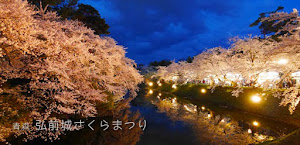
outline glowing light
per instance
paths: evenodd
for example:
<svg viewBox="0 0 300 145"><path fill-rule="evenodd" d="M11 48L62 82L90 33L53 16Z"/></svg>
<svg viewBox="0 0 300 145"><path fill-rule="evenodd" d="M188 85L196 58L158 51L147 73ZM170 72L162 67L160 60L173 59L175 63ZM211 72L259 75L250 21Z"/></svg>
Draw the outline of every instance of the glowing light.
<svg viewBox="0 0 300 145"><path fill-rule="evenodd" d="M223 119L220 121L224 123L226 121Z"/></svg>
<svg viewBox="0 0 300 145"><path fill-rule="evenodd" d="M300 71L298 71L293 73L290 75L294 78L300 78Z"/></svg>
<svg viewBox="0 0 300 145"><path fill-rule="evenodd" d="M291 77L296 80L296 84L299 85L300 83L300 71L298 71L293 73L292 72Z"/></svg>
<svg viewBox="0 0 300 145"><path fill-rule="evenodd" d="M203 110L205 110L205 107L203 106L200 108Z"/></svg>
<svg viewBox="0 0 300 145"><path fill-rule="evenodd" d="M277 63L283 65L288 63L288 59L280 59L280 61L279 59Z"/></svg>
<svg viewBox="0 0 300 145"><path fill-rule="evenodd" d="M172 86L173 89L176 89L177 87L174 83Z"/></svg>
<svg viewBox="0 0 300 145"><path fill-rule="evenodd" d="M227 72L226 77L229 81L226 81L226 83L232 85L232 84L231 80L232 81L242 80L243 78L241 74L238 74L228 73Z"/></svg>
<svg viewBox="0 0 300 145"><path fill-rule="evenodd" d="M178 78L178 76L173 76L172 79L172 81L176 81Z"/></svg>
<svg viewBox="0 0 300 145"><path fill-rule="evenodd" d="M259 122L255 121L254 120L252 124L255 126L259 126Z"/></svg>
<svg viewBox="0 0 300 145"><path fill-rule="evenodd" d="M188 105L184 105L184 108L188 111L193 113L197 112L197 106L192 104L186 104Z"/></svg>
<svg viewBox="0 0 300 145"><path fill-rule="evenodd" d="M255 95L251 97L251 101L255 103L257 103L261 101L261 97L260 97L256 95Z"/></svg>
<svg viewBox="0 0 300 145"><path fill-rule="evenodd" d="M250 129L248 129L248 133L251 134L252 132L252 130Z"/></svg>
<svg viewBox="0 0 300 145"><path fill-rule="evenodd" d="M149 90L149 94L153 94L153 90Z"/></svg>
<svg viewBox="0 0 300 145"><path fill-rule="evenodd" d="M208 118L212 117L211 116L211 114L208 114Z"/></svg>
<svg viewBox="0 0 300 145"><path fill-rule="evenodd" d="M158 86L162 86L161 82L160 84L159 82Z"/></svg>
<svg viewBox="0 0 300 145"><path fill-rule="evenodd" d="M232 84L232 82L230 81L225 81L225 84L229 86L233 85Z"/></svg>
<svg viewBox="0 0 300 145"><path fill-rule="evenodd" d="M280 79L279 73L277 72L264 72L260 73L257 80L258 84L262 84L267 81L275 81Z"/></svg>
<svg viewBox="0 0 300 145"><path fill-rule="evenodd" d="M206 89L201 89L201 93L206 93Z"/></svg>
<svg viewBox="0 0 300 145"><path fill-rule="evenodd" d="M173 104L176 103L176 98L173 98L172 101Z"/></svg>
<svg viewBox="0 0 300 145"><path fill-rule="evenodd" d="M149 82L148 84L149 86L153 86L153 82Z"/></svg>
<svg viewBox="0 0 300 145"><path fill-rule="evenodd" d="M158 96L161 96L163 94L159 93Z"/></svg>
<svg viewBox="0 0 300 145"><path fill-rule="evenodd" d="M184 107L186 110L191 112L191 110L186 106L188 105L184 105Z"/></svg>
<svg viewBox="0 0 300 145"><path fill-rule="evenodd" d="M267 136L260 134L258 137L259 140L265 140Z"/></svg>
<svg viewBox="0 0 300 145"><path fill-rule="evenodd" d="M219 84L219 80L218 79L214 79L215 83L218 84Z"/></svg>

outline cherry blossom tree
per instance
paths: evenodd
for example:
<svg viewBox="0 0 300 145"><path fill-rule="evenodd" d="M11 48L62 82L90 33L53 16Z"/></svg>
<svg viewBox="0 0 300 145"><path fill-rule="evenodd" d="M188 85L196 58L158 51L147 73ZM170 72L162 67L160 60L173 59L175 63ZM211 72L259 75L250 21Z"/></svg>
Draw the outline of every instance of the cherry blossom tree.
<svg viewBox="0 0 300 145"><path fill-rule="evenodd" d="M96 102L108 102L110 99L116 102L122 99L129 90L134 97L138 89L137 85L142 82L143 78L135 68L135 64L133 60L126 58L124 48L116 43L112 38L95 35L93 31L85 26L82 22L67 20L63 20L53 12L49 12L45 13L46 8L39 7L39 11L35 11L33 6L29 5L27 1L17 0L0 0L0 95L15 96L24 103L32 119L46 120L50 118L59 118L61 114L74 115L78 115L82 117L91 117L97 115Z"/></svg>
<svg viewBox="0 0 300 145"><path fill-rule="evenodd" d="M215 86L220 86L231 85L236 88L232 93L234 97L243 92L243 86L258 87L263 88L264 91L272 91L275 97L282 97L282 102L279 104L284 106L288 105L291 113L295 110L300 100L299 93L299 84L295 85L292 74L299 72L300 60L299 62L300 54L300 32L299 30L300 26L298 12L295 8L292 13L278 12L273 13L268 17L261 20L264 21L275 21L274 25L289 18L290 23L287 23L277 32L286 31L290 32L285 35L278 37L281 41L275 41L270 37L266 39L260 39L257 37L235 38L233 44L227 49L220 47L209 49L194 57L193 63L174 63L167 67L161 67L155 76L161 79L170 80L176 76L176 72L180 72L180 82L186 83L189 82L199 82L199 80L209 80L212 92ZM284 86L281 84L290 84L288 89L280 90Z"/></svg>

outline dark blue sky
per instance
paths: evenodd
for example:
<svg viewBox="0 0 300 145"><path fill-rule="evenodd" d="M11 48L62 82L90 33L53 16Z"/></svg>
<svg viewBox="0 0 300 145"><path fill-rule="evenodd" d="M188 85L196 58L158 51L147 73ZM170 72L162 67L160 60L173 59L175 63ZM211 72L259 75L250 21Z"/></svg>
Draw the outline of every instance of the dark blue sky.
<svg viewBox="0 0 300 145"><path fill-rule="evenodd" d="M228 39L235 36L247 36L248 34L259 35L259 31L257 27L253 28L248 28L249 24L256 20L261 12L273 11L279 6L284 6L286 12L291 12L293 8L300 9L300 0L80 0L80 2L92 5L100 12L101 17L105 19L110 26L110 36L114 38L119 44L127 48L127 57L135 60L138 64L141 63L147 64L152 61L166 59L173 60L177 60L191 56L197 55L207 48L210 48L219 46L228 47L229 43Z"/></svg>

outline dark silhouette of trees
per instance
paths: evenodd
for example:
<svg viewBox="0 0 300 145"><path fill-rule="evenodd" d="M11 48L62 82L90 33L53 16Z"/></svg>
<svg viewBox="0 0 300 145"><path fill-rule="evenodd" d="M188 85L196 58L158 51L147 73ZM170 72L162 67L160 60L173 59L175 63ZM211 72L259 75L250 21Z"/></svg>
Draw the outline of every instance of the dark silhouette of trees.
<svg viewBox="0 0 300 145"><path fill-rule="evenodd" d="M191 63L193 62L193 58L189 56L186 61L186 62Z"/></svg>
<svg viewBox="0 0 300 145"><path fill-rule="evenodd" d="M271 15L283 11L284 7L280 6L274 11L261 13L257 20L248 26L252 27L260 25L259 26L259 28L261 32L264 36L264 40L265 39L267 34L271 34L272 35L271 38L277 41L280 41L280 39L278 39L278 37L286 34L288 35L292 35L289 32L282 28L284 27L288 24L296 25L293 23L298 23L291 20L294 18L287 17L285 18L281 17L277 17L277 19L271 18Z"/></svg>
<svg viewBox="0 0 300 145"><path fill-rule="evenodd" d="M150 62L149 66L169 66L172 62L168 60L163 60L161 61L156 61Z"/></svg>
<svg viewBox="0 0 300 145"><path fill-rule="evenodd" d="M194 58L189 56L185 59L181 59L178 61L186 61L188 63L192 63Z"/></svg>
<svg viewBox="0 0 300 145"><path fill-rule="evenodd" d="M48 10L55 11L63 18L75 20L78 20L82 22L88 27L95 31L95 34L99 35L104 34L109 34L109 26L110 25L106 24L105 19L101 18L101 17L98 11L93 6L85 4L82 4L78 3L78 0L28 0L30 3L39 7L40 7L40 1L42 5L42 7L46 7L48 4Z"/></svg>

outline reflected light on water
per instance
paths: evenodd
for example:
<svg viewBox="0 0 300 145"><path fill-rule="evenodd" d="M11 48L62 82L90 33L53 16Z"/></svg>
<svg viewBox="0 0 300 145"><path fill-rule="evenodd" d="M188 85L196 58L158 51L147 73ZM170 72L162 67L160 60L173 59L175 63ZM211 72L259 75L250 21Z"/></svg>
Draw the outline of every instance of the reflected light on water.
<svg viewBox="0 0 300 145"><path fill-rule="evenodd" d="M249 122L247 121L234 120L236 119L231 118L227 115L222 114L218 114L217 112L212 111L204 106L205 104L200 105L196 103L186 102L182 99L176 98L176 96L170 97L164 96L162 101L153 101L161 112L165 112L168 116L170 118L174 121L183 121L191 125L200 124L198 125L204 126L208 128L212 128L212 130L208 133L215 134L219 136L225 137L230 136L230 143L236 143L234 140L240 137L239 139L249 139L249 143L261 142L267 140L269 136L259 134L254 132L262 131L262 132L264 128L257 128L263 125L256 121L261 119L255 118L256 119ZM219 134L219 130L226 130L225 136L223 133ZM193 128L197 131L202 132L202 128ZM231 131L236 132L231 135ZM249 116L244 116L247 117ZM227 132L228 129L228 134ZM242 144L244 143L239 143Z"/></svg>

